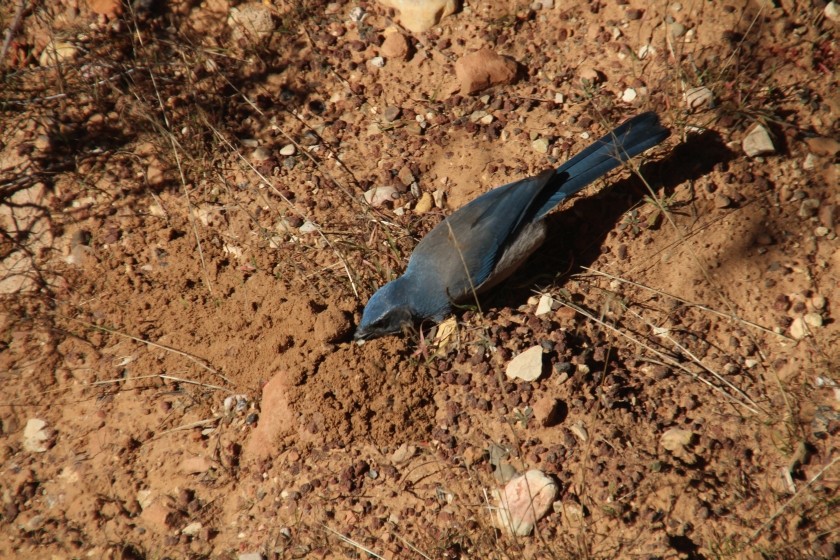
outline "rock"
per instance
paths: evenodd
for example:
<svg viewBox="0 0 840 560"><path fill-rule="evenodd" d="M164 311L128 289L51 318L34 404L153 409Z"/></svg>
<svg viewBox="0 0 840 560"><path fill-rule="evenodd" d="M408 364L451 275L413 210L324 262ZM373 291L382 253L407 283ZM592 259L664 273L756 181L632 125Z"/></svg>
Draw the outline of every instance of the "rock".
<svg viewBox="0 0 840 560"><path fill-rule="evenodd" d="M732 204L732 200L727 196L721 193L717 193L714 198L714 204L716 208L723 209L730 207Z"/></svg>
<svg viewBox="0 0 840 560"><path fill-rule="evenodd" d="M410 169L407 165L400 168L397 177L404 186L408 187L417 180Z"/></svg>
<svg viewBox="0 0 840 560"><path fill-rule="evenodd" d="M375 57L374 57L369 61L371 66L378 68L381 68L385 66L385 59L381 56L377 56Z"/></svg>
<svg viewBox="0 0 840 560"><path fill-rule="evenodd" d="M432 209L434 202L432 194L424 191L414 209L414 212L418 214L423 214L430 211Z"/></svg>
<svg viewBox="0 0 840 560"><path fill-rule="evenodd" d="M668 27L669 32L673 38L677 38L682 37L686 32L685 26L677 22L672 22Z"/></svg>
<svg viewBox="0 0 840 560"><path fill-rule="evenodd" d="M508 379L520 379L526 381L533 381L539 378L542 373L543 365L543 351L542 347L538 345L531 348L523 352L511 360L506 369L506 375Z"/></svg>
<svg viewBox="0 0 840 560"><path fill-rule="evenodd" d="M23 444L24 450L35 453L42 453L48 450L51 437L51 432L47 427L46 421L36 418L29 418L23 431Z"/></svg>
<svg viewBox="0 0 840 560"><path fill-rule="evenodd" d="M555 500L559 490L558 486L555 481L538 470L534 469L512 479L505 487L502 492L495 492L499 506L496 517L496 524L498 528L505 530L511 535L525 536L530 535L537 521L547 513Z"/></svg>
<svg viewBox="0 0 840 560"><path fill-rule="evenodd" d="M78 53L78 49L71 43L63 41L50 41L42 51L39 58L39 64L43 67L48 67L52 66L75 59Z"/></svg>
<svg viewBox="0 0 840 560"><path fill-rule="evenodd" d="M561 306L551 296L547 294L543 294L540 298L534 315L539 316L547 314Z"/></svg>
<svg viewBox="0 0 840 560"><path fill-rule="evenodd" d="M815 155L829 157L835 157L840 151L840 143L837 139L826 137L813 137L811 138L807 138L805 141L810 151Z"/></svg>
<svg viewBox="0 0 840 560"><path fill-rule="evenodd" d="M393 106L387 106L383 112L383 117L386 122L393 122L398 119L401 113L401 109L397 107Z"/></svg>
<svg viewBox="0 0 840 560"><path fill-rule="evenodd" d="M433 200L436 207L440 209L444 209L446 202L446 193L444 189L436 189L432 194Z"/></svg>
<svg viewBox="0 0 840 560"><path fill-rule="evenodd" d="M746 135L742 142L742 147L747 156L754 157L775 153L775 148L769 133L764 126L757 124Z"/></svg>
<svg viewBox="0 0 840 560"><path fill-rule="evenodd" d="M206 472L213 466L210 460L203 456L195 456L193 457L188 457L181 461L180 468L181 472L188 474L201 474Z"/></svg>
<svg viewBox="0 0 840 560"><path fill-rule="evenodd" d="M676 428L672 428L663 433L660 439L660 444L674 456L687 464L694 464L696 461L696 456L690 448L694 440L694 435L692 431Z"/></svg>
<svg viewBox="0 0 840 560"><path fill-rule="evenodd" d="M457 79L461 87L461 94L466 95L475 93L493 85L514 83L518 69L517 64L514 60L500 55L489 49L485 48L463 56L455 64L455 70Z"/></svg>
<svg viewBox="0 0 840 560"><path fill-rule="evenodd" d="M299 232L304 235L308 234L315 233L319 230L318 225L311 221L305 221L298 229Z"/></svg>
<svg viewBox="0 0 840 560"><path fill-rule="evenodd" d="M398 31L394 30L392 33L386 34L385 38L380 48L381 55L388 59L399 60L405 60L408 58L409 50L409 44L405 36Z"/></svg>
<svg viewBox="0 0 840 560"><path fill-rule="evenodd" d="M458 0L379 0L382 5L399 10L398 22L404 27L414 33L422 33L436 25L445 17L454 13L458 7Z"/></svg>
<svg viewBox="0 0 840 560"><path fill-rule="evenodd" d="M171 528L172 522L177 516L172 509L168 507L160 501L156 500L146 507L145 507L140 515L140 519L147 528L159 533L167 533Z"/></svg>
<svg viewBox="0 0 840 560"><path fill-rule="evenodd" d="M548 139L540 137L542 138L538 138L532 142L532 148L537 152L543 154L547 153L549 143Z"/></svg>
<svg viewBox="0 0 840 560"><path fill-rule="evenodd" d="M826 5L824 9L824 13L825 17L831 21L836 23L840 22L840 5L836 2L832 0Z"/></svg>
<svg viewBox="0 0 840 560"><path fill-rule="evenodd" d="M819 313L815 313L807 313L803 318L804 322L808 325L812 327L819 328L823 326L823 318Z"/></svg>
<svg viewBox="0 0 840 560"><path fill-rule="evenodd" d="M273 33L275 26L272 19L270 7L260 2L253 2L231 8L227 23L232 31L232 39L236 42L243 40L251 44L256 44Z"/></svg>
<svg viewBox="0 0 840 560"><path fill-rule="evenodd" d="M392 453L390 457L391 462L395 465L399 465L404 463L413 457L416 453L416 447L406 443L404 443Z"/></svg>
<svg viewBox="0 0 840 560"><path fill-rule="evenodd" d="M631 103L636 99L638 94L635 89L631 88L626 88L622 94L621 100L626 103Z"/></svg>
<svg viewBox="0 0 840 560"><path fill-rule="evenodd" d="M283 156L291 156L295 154L296 150L296 148L294 144L288 144L284 146L279 150L279 154Z"/></svg>
<svg viewBox="0 0 840 560"><path fill-rule="evenodd" d="M812 198L805 198L800 204L799 210L797 214L800 218L807 219L818 215L818 213L821 203L820 199Z"/></svg>
<svg viewBox="0 0 840 560"><path fill-rule="evenodd" d="M684 94L684 97L687 107L692 110L712 106L714 99L714 94L710 89L704 86L689 88Z"/></svg>
<svg viewBox="0 0 840 560"><path fill-rule="evenodd" d="M573 435L579 439L582 443L586 443L589 438L588 432L586 428L581 421L576 422L569 428Z"/></svg>
<svg viewBox="0 0 840 560"><path fill-rule="evenodd" d="M270 151L263 147L259 147L254 150L251 156L251 161L256 164L265 163L272 159L272 156Z"/></svg>
<svg viewBox="0 0 840 560"><path fill-rule="evenodd" d="M397 189L392 186L386 186L382 187L373 187L364 193L364 197L367 203L374 207L381 207L385 202L394 200L394 198L398 193Z"/></svg>
<svg viewBox="0 0 840 560"><path fill-rule="evenodd" d="M119 0L86 0L91 11L96 14L105 16L110 19L111 19L122 13L122 2Z"/></svg>
<svg viewBox="0 0 840 560"><path fill-rule="evenodd" d="M189 536L196 536L200 532L203 527L200 522L193 522L184 527L181 531L182 534Z"/></svg>
<svg viewBox="0 0 840 560"><path fill-rule="evenodd" d="M245 460L261 460L275 454L277 440L283 436L293 434L296 430L296 419L287 397L289 383L287 374L281 371L273 376L263 387L260 403L261 416L258 425L252 432L243 449L243 456Z"/></svg>
<svg viewBox="0 0 840 560"><path fill-rule="evenodd" d="M560 421L562 409L562 402L552 396L546 395L537 400L532 407L533 417L541 427L549 427L554 425Z"/></svg>
<svg viewBox="0 0 840 560"><path fill-rule="evenodd" d="M591 66L582 66L579 71L579 79L586 83L593 84L597 84L603 82L605 78L603 74Z"/></svg>

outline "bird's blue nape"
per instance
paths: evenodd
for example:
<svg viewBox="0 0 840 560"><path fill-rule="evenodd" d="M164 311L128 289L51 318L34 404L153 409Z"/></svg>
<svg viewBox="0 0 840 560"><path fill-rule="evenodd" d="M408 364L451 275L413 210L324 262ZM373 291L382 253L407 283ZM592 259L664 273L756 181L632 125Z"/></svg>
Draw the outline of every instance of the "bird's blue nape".
<svg viewBox="0 0 840 560"><path fill-rule="evenodd" d="M404 328L413 324L414 315L407 296L404 277L401 277L386 284L376 291L370 299L363 312L362 318L354 336L355 339L360 340L368 339L386 335L400 333Z"/></svg>

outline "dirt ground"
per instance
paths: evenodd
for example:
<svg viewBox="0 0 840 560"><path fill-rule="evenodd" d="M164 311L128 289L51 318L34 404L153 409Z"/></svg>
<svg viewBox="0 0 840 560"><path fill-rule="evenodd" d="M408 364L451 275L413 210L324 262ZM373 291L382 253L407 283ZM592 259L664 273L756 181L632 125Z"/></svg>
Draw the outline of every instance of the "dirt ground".
<svg viewBox="0 0 840 560"><path fill-rule="evenodd" d="M840 297L840 244L838 26L823 2L707 1L466 2L426 32L407 31L399 12L378 2L268 1L247 7L228 0L138 2L61 0L2 3L4 46L0 142L0 292L0 558L832 558L840 554L840 330L832 312ZM549 241L514 277L475 307L458 311L456 335L438 346L428 331L355 344L351 339L365 303L378 286L401 273L414 246L443 216L491 188L559 164L627 117L655 110L673 133L665 143L605 178L549 216ZM513 537L493 526L494 491L504 471L536 468L555 479L561 492L532 536ZM518 64L517 79L470 94L459 92L455 61L485 47ZM536 382L512 382L504 374L513 357L541 345L545 368ZM772 152L748 157L741 142L758 124L770 133ZM270 15L244 33L229 17L234 9ZM537 316L535 303L543 293L553 296L554 310ZM385 199L366 201L364 194L385 186Z"/></svg>

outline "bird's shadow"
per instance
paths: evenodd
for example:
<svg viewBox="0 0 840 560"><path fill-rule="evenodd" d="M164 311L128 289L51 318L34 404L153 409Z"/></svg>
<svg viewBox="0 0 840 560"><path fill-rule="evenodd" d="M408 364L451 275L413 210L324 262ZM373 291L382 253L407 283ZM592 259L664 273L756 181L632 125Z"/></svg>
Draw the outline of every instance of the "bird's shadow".
<svg viewBox="0 0 840 560"><path fill-rule="evenodd" d="M604 241L622 218L649 193L648 188L636 174L613 183L595 195L578 199L572 208L550 214L547 218L548 234L545 243L512 277L502 284L504 289L495 289L485 297L485 305L491 308L502 307L515 307L525 302L537 287L555 283L558 277L576 273L589 266L601 255ZM692 136L672 149L664 158L647 162L641 166L641 173L655 191L669 197L678 185L707 175L718 165L724 165L736 157L717 132L708 131Z"/></svg>

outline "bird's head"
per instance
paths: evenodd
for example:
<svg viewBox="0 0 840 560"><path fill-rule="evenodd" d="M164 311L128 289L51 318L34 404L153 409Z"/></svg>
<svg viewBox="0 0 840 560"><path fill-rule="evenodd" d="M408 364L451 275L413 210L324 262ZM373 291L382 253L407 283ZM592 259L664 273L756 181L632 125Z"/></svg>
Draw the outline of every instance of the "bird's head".
<svg viewBox="0 0 840 560"><path fill-rule="evenodd" d="M402 332L404 328L412 325L415 317L406 292L403 278L399 278L380 288L370 299L363 312L361 321L353 337L357 340L365 340Z"/></svg>

